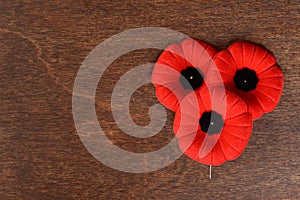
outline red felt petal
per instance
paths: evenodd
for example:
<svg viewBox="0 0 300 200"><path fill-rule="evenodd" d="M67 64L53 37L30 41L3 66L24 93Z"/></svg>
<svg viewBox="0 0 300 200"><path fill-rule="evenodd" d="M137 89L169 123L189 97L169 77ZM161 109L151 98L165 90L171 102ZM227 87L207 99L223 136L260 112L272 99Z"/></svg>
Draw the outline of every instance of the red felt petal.
<svg viewBox="0 0 300 200"><path fill-rule="evenodd" d="M204 90L200 91L197 93L197 97L199 102L199 108L200 112L203 112L211 110L211 98L208 88L205 88L205 92Z"/></svg>
<svg viewBox="0 0 300 200"><path fill-rule="evenodd" d="M214 70L210 70L208 74L208 78L206 79L205 79L209 87L224 87L229 90L231 91L235 91L235 85L233 81L233 77L227 73L215 71Z"/></svg>
<svg viewBox="0 0 300 200"><path fill-rule="evenodd" d="M239 70L240 69L245 67L244 60L245 58L244 53L243 46L247 46L247 43L241 42L235 42L235 43L231 45L228 49L228 51L231 55L235 62Z"/></svg>
<svg viewBox="0 0 300 200"><path fill-rule="evenodd" d="M187 95L186 96L180 104L185 106L190 104L193 105L193 112L196 111L204 112L207 111L211 110L211 100L210 93L208 87L204 84L202 87L197 90L193 92L191 92ZM180 110L185 113L190 113L191 111L185 108L184 108ZM196 97L196 101L195 99Z"/></svg>
<svg viewBox="0 0 300 200"><path fill-rule="evenodd" d="M260 104L264 111L265 112L269 112L271 111L275 108L277 104L277 100L274 100L272 96L266 95L258 90L258 91L255 92L255 93L257 100Z"/></svg>
<svg viewBox="0 0 300 200"><path fill-rule="evenodd" d="M182 115L181 115L179 119L177 113L175 118L177 118L174 122L174 129L176 136L177 137L179 141L179 145L180 149L184 152L189 148L192 147L195 140L196 138L197 140L197 134L199 125L198 124L198 118ZM187 123L191 123L190 124L184 125L181 124L185 122Z"/></svg>
<svg viewBox="0 0 300 200"><path fill-rule="evenodd" d="M198 155L199 159L202 159L206 157L209 153L214 151L215 148L214 148L219 139L220 134L215 134L211 135L206 135L200 148L199 151Z"/></svg>
<svg viewBox="0 0 300 200"><path fill-rule="evenodd" d="M179 63L185 67L187 64L187 62L184 56L184 53L182 49L180 44L172 44L170 45L164 50L170 52L173 57L174 60L175 58L178 62Z"/></svg>
<svg viewBox="0 0 300 200"><path fill-rule="evenodd" d="M239 94L243 99L247 105L248 111L252 116L253 121L254 120L259 118L263 115L264 111L263 108L260 103L257 99L254 93L255 92L250 92L244 93L246 92L240 92Z"/></svg>
<svg viewBox="0 0 300 200"><path fill-rule="evenodd" d="M242 46L243 58L243 63L245 67L251 68L251 63L253 59L257 46L258 45L252 44L254 43L241 42L239 42L243 44L239 44Z"/></svg>
<svg viewBox="0 0 300 200"><path fill-rule="evenodd" d="M218 142L215 146L212 152L212 157L211 155L212 161L212 165L214 166L218 166L224 163L227 159L220 144L220 142Z"/></svg>
<svg viewBox="0 0 300 200"><path fill-rule="evenodd" d="M193 138L193 142L191 146L185 151L183 152L187 155L193 159L197 161L199 160L199 150L202 144L205 137L205 134L201 132L198 132L196 136ZM179 145L181 148L182 150L182 143L185 141L179 140Z"/></svg>
<svg viewBox="0 0 300 200"><path fill-rule="evenodd" d="M179 141L179 146L182 152L185 153L191 152L193 153L193 157L196 158L195 149L194 151L195 145L195 140L197 137L197 132L192 132L194 133L189 134L184 137L179 138L178 143Z"/></svg>
<svg viewBox="0 0 300 200"><path fill-rule="evenodd" d="M228 97L228 94L225 89L226 88L214 88L209 90L211 99L211 109L223 116L223 118L225 118L227 107L226 103L227 105L228 98L232 97L229 95Z"/></svg>
<svg viewBox="0 0 300 200"><path fill-rule="evenodd" d="M203 139L197 141L197 144L193 144L193 146L194 148L187 149L189 150L184 153L188 156L199 162L207 165L218 166L222 164L226 161L226 158L221 147L219 142L217 142L212 151L203 158L199 158L199 157L197 154L197 149L202 145L203 141ZM198 148L195 148L196 147Z"/></svg>
<svg viewBox="0 0 300 200"><path fill-rule="evenodd" d="M274 55L269 51L262 47L258 45L256 45L255 52L253 55L251 64L250 64L249 68L254 69L258 74L263 71L264 71L269 68L276 64L276 61Z"/></svg>
<svg viewBox="0 0 300 200"><path fill-rule="evenodd" d="M242 126L239 126L235 124L235 126L228 124L229 125L225 124L226 134L230 134L241 139L247 140L249 137L249 129L250 129L252 125L251 115L248 113L244 113L236 117L235 121L237 121L241 119L239 118L243 118L247 119L243 122L246 122L240 125ZM223 132L222 134L224 134Z"/></svg>
<svg viewBox="0 0 300 200"><path fill-rule="evenodd" d="M189 63L193 66L197 68L204 74L206 74L208 70L209 64L212 60L212 58L215 54L216 52L215 48L214 48L210 45L201 41L192 39L186 39L181 43L181 47L186 60L188 64Z"/></svg>
<svg viewBox="0 0 300 200"><path fill-rule="evenodd" d="M211 61L212 63L213 61L212 51L213 52L215 51L210 48L213 48L209 45L207 46L206 46L202 53L200 54L202 55L199 55L198 61L196 66L205 74L208 72ZM194 44L197 46L200 46L198 45Z"/></svg>
<svg viewBox="0 0 300 200"><path fill-rule="evenodd" d="M240 137L236 137L235 135L229 134L225 131L224 132L224 137L220 138L220 144L223 150L223 152L225 156L228 160L233 160L240 156L247 144L248 144L249 138L245 139L241 139ZM250 138L250 133L249 136Z"/></svg>
<svg viewBox="0 0 300 200"><path fill-rule="evenodd" d="M237 69L236 64L233 58L229 52L229 51L225 50L223 51L219 51L214 58L214 62L210 65L211 70L209 71L207 80L208 84L210 87L214 87L218 86L224 87L229 90L234 91L235 87L233 80L235 74Z"/></svg>
<svg viewBox="0 0 300 200"><path fill-rule="evenodd" d="M247 112L247 106L245 102L240 98L234 94L232 94L228 96L232 98L227 98L227 105L226 120L228 120L240 115L246 112ZM226 92L229 93L229 91Z"/></svg>
<svg viewBox="0 0 300 200"><path fill-rule="evenodd" d="M166 107L171 110L176 110L178 107L179 106L179 102L177 98L171 90L163 86L158 86L156 89L156 95L159 101Z"/></svg>
<svg viewBox="0 0 300 200"><path fill-rule="evenodd" d="M223 116L225 116L226 110L226 90L223 88L209 88L205 86L206 87L203 87L199 90L195 91L195 96L196 94L199 104L199 108L200 112L204 112L209 111L213 109L216 112Z"/></svg>
<svg viewBox="0 0 300 200"><path fill-rule="evenodd" d="M203 109L203 107L199 107L199 105L203 105L198 102L198 99L195 93L190 93L181 101L176 111L176 114L174 120L174 133L175 133L177 137L181 137L192 132L197 132L199 124L198 125L200 114L200 110L198 109Z"/></svg>
<svg viewBox="0 0 300 200"><path fill-rule="evenodd" d="M242 152L246 146L249 140L251 133L252 128L252 124L251 115L247 113L243 113L243 114L237 116L237 117L233 118L230 120L228 120L223 129L222 133L220 137L220 144L223 150L223 152L227 159L232 160L237 158Z"/></svg>
<svg viewBox="0 0 300 200"><path fill-rule="evenodd" d="M152 80L153 84L158 85L165 85L163 86L169 85L173 85L173 83L178 83L179 78L180 74L177 70L174 69L169 66L167 66L164 64L156 64L153 70L152 75Z"/></svg>
<svg viewBox="0 0 300 200"><path fill-rule="evenodd" d="M188 91L184 90L180 84L178 80L179 74L179 72L172 68L168 66L161 64L156 64L154 69L152 73L152 80L153 84L156 86L156 95L160 102L164 105L171 110L176 110L178 106L178 100L182 99L184 95L186 95Z"/></svg>
<svg viewBox="0 0 300 200"><path fill-rule="evenodd" d="M259 87L255 92L256 97L259 103L260 103L264 110L264 112L269 112L273 110L276 106L278 103L280 99L283 85L282 80L282 79L278 78L280 79L270 79L271 80L274 81L279 84L276 85L270 81L266 81L266 80L270 80L265 78L265 82L264 84L266 85L270 82L268 86L259 85Z"/></svg>
<svg viewBox="0 0 300 200"><path fill-rule="evenodd" d="M233 127L240 127L238 128L244 127L248 127L250 123L251 125L251 120L248 119L248 116L250 116L250 114L241 114L243 115L239 115L233 118L228 119L225 123L226 123L226 127L225 127L225 124L223 128L224 130L227 126Z"/></svg>
<svg viewBox="0 0 300 200"><path fill-rule="evenodd" d="M283 88L283 79L281 78L275 78L271 79L265 79L261 81L257 84L257 87L261 89L262 88L267 92L265 93L270 93L274 91L272 90L277 90L276 94L277 93L281 93L281 92ZM274 89L269 91L271 92L268 92L268 89Z"/></svg>
<svg viewBox="0 0 300 200"><path fill-rule="evenodd" d="M213 57L217 52L217 50L211 45L210 45L203 41L195 39L196 43L200 44L211 57Z"/></svg>
<svg viewBox="0 0 300 200"><path fill-rule="evenodd" d="M161 64L165 64L163 65L169 66L180 72L182 70L185 68L185 62L180 58L176 58L171 52L164 50L158 59L156 63Z"/></svg>
<svg viewBox="0 0 300 200"><path fill-rule="evenodd" d="M234 42L228 49L228 50L231 54L237 64L237 67L240 69L247 67L259 73L263 71L276 64L276 61L274 56L271 52L259 45L253 43L247 42Z"/></svg>
<svg viewBox="0 0 300 200"><path fill-rule="evenodd" d="M217 53L214 58L214 62L215 64L221 72L225 73L232 76L232 77L234 76L236 71L238 68L237 64L231 54L228 50L222 50Z"/></svg>
<svg viewBox="0 0 300 200"><path fill-rule="evenodd" d="M257 74L259 78L259 80L267 79L278 78L283 78L283 74L281 69L276 65L274 65L270 68L268 68L268 70L263 71L259 73L257 73Z"/></svg>
<svg viewBox="0 0 300 200"><path fill-rule="evenodd" d="M188 39L187 39L180 43L181 48L184 55L184 57L188 63L189 63L193 66L195 66L195 62L197 61L197 56L193 56L195 55L194 54L194 46L195 40L194 40L190 38ZM200 53L198 52L196 52L196 54L197 55L197 53Z"/></svg>

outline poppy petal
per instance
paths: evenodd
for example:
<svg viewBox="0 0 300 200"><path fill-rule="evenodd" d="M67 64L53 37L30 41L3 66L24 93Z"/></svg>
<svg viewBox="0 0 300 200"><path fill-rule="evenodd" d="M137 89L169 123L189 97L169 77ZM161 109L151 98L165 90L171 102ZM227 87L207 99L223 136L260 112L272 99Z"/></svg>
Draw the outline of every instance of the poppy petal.
<svg viewBox="0 0 300 200"><path fill-rule="evenodd" d="M244 67L247 67L251 69L251 64L254 57L256 51L257 45L250 43L243 43L241 44L242 48L243 56L243 61Z"/></svg>
<svg viewBox="0 0 300 200"><path fill-rule="evenodd" d="M208 72L210 65L211 62L213 62L213 56L216 52L213 47L212 47L209 45L207 45L202 51L201 55L198 57L198 61L196 65L197 68L201 69L204 74L206 74ZM195 46L197 47L201 46L200 45L196 43Z"/></svg>
<svg viewBox="0 0 300 200"><path fill-rule="evenodd" d="M190 38L185 40L181 43L181 45L182 51L184 55L184 57L188 63L189 63L193 66L196 66L194 65L196 60L197 60L197 56L196 56L194 56L194 46L195 40L194 40ZM196 51L196 55L197 55L198 52L199 55L199 50L197 53Z"/></svg>
<svg viewBox="0 0 300 200"><path fill-rule="evenodd" d="M257 91L256 91L255 95L257 99L264 111L264 112L268 112L272 111L275 107L277 103L276 100L275 100L271 97L267 95L266 95L259 90Z"/></svg>
<svg viewBox="0 0 300 200"><path fill-rule="evenodd" d="M272 111L276 106L278 103L280 99L283 86L283 75L281 69L277 66L276 65L259 74L259 81L257 87L257 88L253 93L257 99L263 109L264 113Z"/></svg>
<svg viewBox="0 0 300 200"><path fill-rule="evenodd" d="M186 155L195 160L198 161L199 157L199 149L203 142L205 135L204 133L200 132L198 132L196 136L193 138L193 142L191 146L190 144L190 147L185 151L184 152ZM182 144L184 141L183 142L180 138L179 141L179 145L182 151Z"/></svg>
<svg viewBox="0 0 300 200"><path fill-rule="evenodd" d="M179 64L183 66L183 68L187 66L187 60L185 59L183 51L180 44L172 44L170 45L164 50L170 52L171 54L178 63Z"/></svg>
<svg viewBox="0 0 300 200"><path fill-rule="evenodd" d="M221 71L210 70L208 74L208 78L206 79L205 79L209 87L224 87L229 90L231 90L231 91L235 89L235 85L233 81L233 77L226 72L225 73L220 70Z"/></svg>
<svg viewBox="0 0 300 200"><path fill-rule="evenodd" d="M259 118L263 115L264 111L263 108L260 103L257 99L255 95L256 94L252 92L244 93L246 92L243 92L239 93L242 97L247 105L248 111L248 112L252 114L252 119L254 120Z"/></svg>
<svg viewBox="0 0 300 200"><path fill-rule="evenodd" d="M226 120L228 120L232 118L236 117L246 112L247 110L247 106L241 98L238 98L234 97L236 98L228 98L227 101L227 105L226 105L228 108L226 114ZM237 96L233 94L229 96Z"/></svg>
<svg viewBox="0 0 300 200"><path fill-rule="evenodd" d="M218 166L223 164L227 159L220 144L220 142L219 142L215 145L214 150L214 151L210 152L213 154L211 155L212 161L212 165L214 166Z"/></svg>
<svg viewBox="0 0 300 200"><path fill-rule="evenodd" d="M200 148L198 156L200 159L203 158L209 154L209 151L210 153L218 141L220 134L214 134L212 135L206 135L202 144Z"/></svg>
<svg viewBox="0 0 300 200"><path fill-rule="evenodd" d="M222 139L221 137L220 140L220 144L222 148L223 152L225 156L228 160L233 160L240 156L244 149L248 143L250 135L250 133L248 138L244 139L241 138L231 134L228 134L226 130L223 133ZM249 131L248 132L249 134Z"/></svg>
<svg viewBox="0 0 300 200"><path fill-rule="evenodd" d="M171 110L173 110L177 108L179 103L177 98L171 90L163 86L157 86L156 89L156 95L158 100L166 107Z"/></svg>
<svg viewBox="0 0 300 200"><path fill-rule="evenodd" d="M244 124L241 126L237 126L227 125L227 123L225 129L227 134L230 134L241 139L243 139L245 140L249 138L249 125L251 128L251 123L253 123L249 120L248 119L245 127ZM249 118L251 117L250 114L249 114L244 113L240 115L234 120L239 120L239 118L238 117ZM244 116L247 115L249 116Z"/></svg>
<svg viewBox="0 0 300 200"><path fill-rule="evenodd" d="M243 129L243 127L248 127L250 122L248 118L249 117L245 117L247 116L243 114L244 115L239 115L233 118L227 120L226 123L226 129L227 127L228 126L233 127L237 127Z"/></svg>
<svg viewBox="0 0 300 200"><path fill-rule="evenodd" d="M174 69L170 67L163 64L156 64L154 70L153 68L152 76L152 80L153 84L158 85L163 85L165 86L169 84L177 83L179 79L180 73Z"/></svg>
<svg viewBox="0 0 300 200"><path fill-rule="evenodd" d="M279 101L281 96L281 90L279 90L276 88L271 88L271 86L266 87L261 85L260 90L255 91L255 94L262 107L264 108L264 112L270 112L275 108Z"/></svg>
<svg viewBox="0 0 300 200"><path fill-rule="evenodd" d="M215 56L213 61L218 68L218 70L229 75L234 76L236 71L238 68L237 64L231 54L228 50L221 50L223 51L219 51Z"/></svg>
<svg viewBox="0 0 300 200"><path fill-rule="evenodd" d="M199 40L189 39L185 39L181 44L182 49L184 56L187 61L187 63L190 63L192 67L193 66L199 69L202 73L206 74L208 70L209 64L212 60L213 56L216 54L216 50L210 45Z"/></svg>
<svg viewBox="0 0 300 200"><path fill-rule="evenodd" d="M270 67L274 66L276 64L276 60L273 54L269 51L262 47L258 45L256 45L255 52L253 56L252 61L249 67L250 69L254 69L257 73L258 74L263 71L264 71Z"/></svg>
<svg viewBox="0 0 300 200"><path fill-rule="evenodd" d="M227 121L225 125L219 140L220 144L227 159L231 160L235 159L239 156L246 146L249 140L251 134L252 124L251 115L247 113L244 113L240 115Z"/></svg>
<svg viewBox="0 0 300 200"><path fill-rule="evenodd" d="M233 44L229 47L228 46L228 51L234 60L239 70L240 69L245 67L244 61L245 57L243 49L245 48L243 47L248 45L247 44L242 42L236 42Z"/></svg>
<svg viewBox="0 0 300 200"><path fill-rule="evenodd" d="M175 55L171 52L166 50L162 52L156 63L161 64L165 64L163 65L169 66L180 72L181 71L186 67L185 65L185 61L180 57L176 56L176 53Z"/></svg>
<svg viewBox="0 0 300 200"><path fill-rule="evenodd" d="M176 137L177 137L180 149L184 152L185 152L194 145L195 141L198 137L197 136L197 127L195 127L195 123L188 126L182 126L174 127L174 130L178 129L177 130Z"/></svg>
<svg viewBox="0 0 300 200"><path fill-rule="evenodd" d="M276 65L274 65L270 68L268 68L268 70L263 71L258 74L260 80L274 78L283 78L283 74L281 69Z"/></svg>

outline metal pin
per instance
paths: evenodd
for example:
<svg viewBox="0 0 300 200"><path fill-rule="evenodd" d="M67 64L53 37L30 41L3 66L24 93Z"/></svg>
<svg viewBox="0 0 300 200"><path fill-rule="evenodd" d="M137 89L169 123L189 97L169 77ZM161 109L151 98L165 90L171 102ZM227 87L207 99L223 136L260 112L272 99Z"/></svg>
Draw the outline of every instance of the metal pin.
<svg viewBox="0 0 300 200"><path fill-rule="evenodd" d="M211 179L212 171L212 166L210 164L209 175L210 180Z"/></svg>

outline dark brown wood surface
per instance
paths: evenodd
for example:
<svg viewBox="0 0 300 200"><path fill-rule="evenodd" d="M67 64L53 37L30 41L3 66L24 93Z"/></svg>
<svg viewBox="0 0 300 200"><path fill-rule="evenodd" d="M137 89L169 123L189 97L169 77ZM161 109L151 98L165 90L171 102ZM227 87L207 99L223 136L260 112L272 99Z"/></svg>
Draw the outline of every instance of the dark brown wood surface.
<svg viewBox="0 0 300 200"><path fill-rule="evenodd" d="M132 198L169 199L300 199L300 175L299 138L300 124L299 116L300 58L300 4L299 0L283 1L245 1L241 3L234 1L142 1L129 2L123 1L64 1L11 1L0 2L0 146L0 199L128 199ZM132 174L118 171L106 166L97 160L86 150L77 134L72 115L72 90L77 71L85 58L91 50L107 38L128 29L149 26L166 27L209 42L219 49L225 48L235 40L249 40L263 45L274 53L284 73L285 84L281 101L274 111L254 122L253 133L247 147L240 158L213 169L213 180L208 180L208 167L192 160L184 155L168 166L160 170L141 174ZM134 152L143 152L156 150L167 144L173 138L172 125L174 114L169 111L166 125L160 133L148 139L138 139L127 135L118 128L112 116L110 104L111 93L120 76L136 66L149 62L155 62L160 50L146 49L131 52L117 59L106 71L97 88L97 115L102 127L113 143L126 150ZM148 108L156 102L154 86L148 84L137 90L131 100L130 110L133 120L139 125L149 124Z"/></svg>

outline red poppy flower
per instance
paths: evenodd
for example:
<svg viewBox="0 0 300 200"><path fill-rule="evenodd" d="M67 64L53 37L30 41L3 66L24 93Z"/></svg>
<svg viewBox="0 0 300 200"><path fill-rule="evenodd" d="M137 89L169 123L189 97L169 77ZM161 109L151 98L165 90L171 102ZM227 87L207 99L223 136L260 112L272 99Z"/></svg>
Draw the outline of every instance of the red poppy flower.
<svg viewBox="0 0 300 200"><path fill-rule="evenodd" d="M237 42L233 44L226 50L218 52L214 58L214 63L217 67L222 77L223 82L218 79L219 78L213 79L214 73L209 73L213 84L224 84L225 88L235 93L245 101L248 107L248 112L252 114L252 119L256 119L260 117L265 113L273 110L279 102L281 96L283 85L283 73L277 64L274 56L271 52L260 46L252 43L244 42Z"/></svg>
<svg viewBox="0 0 300 200"><path fill-rule="evenodd" d="M193 98L192 93L186 96L181 103L180 106L176 112L174 123L174 132L178 140L181 150L188 156L198 162L209 165L217 166L222 164L227 160L234 160L240 156L247 144L251 134L252 124L251 115L247 111L247 106L243 100L233 93L228 91L223 90L223 91L218 88L210 89L210 93L206 90L200 90L195 92L198 103L195 104ZM223 100L225 107L221 106Z"/></svg>
<svg viewBox="0 0 300 200"><path fill-rule="evenodd" d="M199 89L205 85L205 81L209 66L212 61L212 57L216 54L216 50L212 46L201 41L189 38L178 44L173 44L167 47L162 53L155 64L154 69L152 75L152 81L156 89L156 94L161 103L168 108L173 111L177 109L181 100L190 92Z"/></svg>

